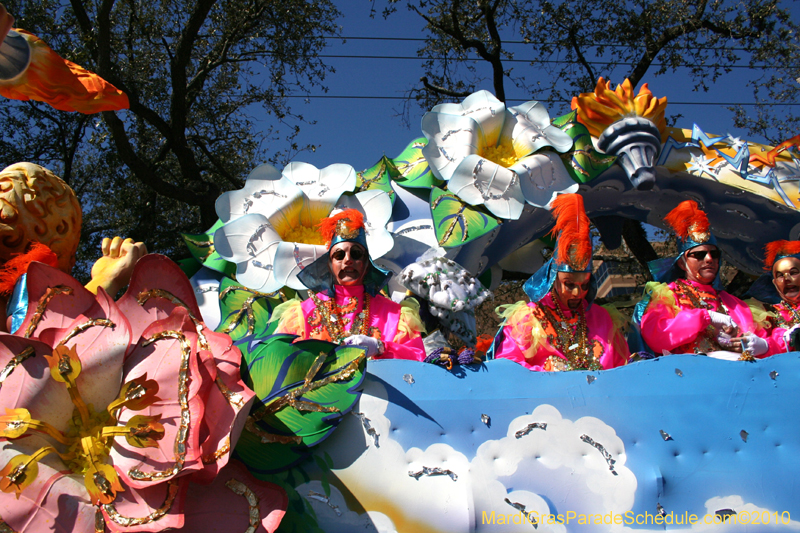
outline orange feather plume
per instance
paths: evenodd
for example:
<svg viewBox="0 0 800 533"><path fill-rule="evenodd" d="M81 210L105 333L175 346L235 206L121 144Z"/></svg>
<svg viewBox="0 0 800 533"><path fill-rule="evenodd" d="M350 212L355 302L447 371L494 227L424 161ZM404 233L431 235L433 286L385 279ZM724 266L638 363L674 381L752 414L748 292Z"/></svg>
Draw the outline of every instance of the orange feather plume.
<svg viewBox="0 0 800 533"><path fill-rule="evenodd" d="M20 276L26 273L31 262L40 262L56 268L58 267L58 258L54 252L47 246L38 242L34 242L28 252L18 254L13 256L4 264L0 268L0 295L9 295L13 290L16 283Z"/></svg>
<svg viewBox="0 0 800 533"><path fill-rule="evenodd" d="M569 264L573 270L582 270L586 268L592 256L592 245L590 235L590 221L585 212L583 200L579 194L564 194L559 196L553 201L551 213L556 220L556 224L551 234L557 237L558 244L556 261L560 264Z"/></svg>
<svg viewBox="0 0 800 533"><path fill-rule="evenodd" d="M800 254L800 241L795 241L779 240L768 243L765 247L765 254L764 269L769 271L773 267L775 262L778 257L788 256Z"/></svg>
<svg viewBox="0 0 800 533"><path fill-rule="evenodd" d="M364 227L363 218L363 214L359 211L355 209L346 209L334 215L321 220L317 225L319 233L325 242L327 247L329 247L335 235L341 235L355 233L360 229Z"/></svg>
<svg viewBox="0 0 800 533"><path fill-rule="evenodd" d="M695 241L699 243L707 241L710 237L708 216L698 206L697 202L691 200L687 200L680 203L678 206L668 213L664 220L675 232L678 237L685 241L690 237Z"/></svg>

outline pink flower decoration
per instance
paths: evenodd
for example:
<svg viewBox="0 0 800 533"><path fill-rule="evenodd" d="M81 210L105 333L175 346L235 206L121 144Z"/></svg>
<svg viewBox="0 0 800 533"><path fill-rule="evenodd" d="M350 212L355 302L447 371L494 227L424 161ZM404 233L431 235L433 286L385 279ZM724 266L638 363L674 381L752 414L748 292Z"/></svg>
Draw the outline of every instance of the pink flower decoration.
<svg viewBox="0 0 800 533"><path fill-rule="evenodd" d="M228 462L255 395L242 382L239 371L241 356L229 336L209 330L202 322L190 283L177 266L163 256L148 255L136 265L128 292L116 303L101 290L96 297L75 280L55 269L34 262L28 270L29 309L17 335L0 335L0 436L6 437L0 445L0 521L15 531L48 531L95 532L98 523L113 532L160 531L170 528L188 531L224 530L235 524L274 531L283 516L288 500L280 487L254 479L239 462Z"/></svg>

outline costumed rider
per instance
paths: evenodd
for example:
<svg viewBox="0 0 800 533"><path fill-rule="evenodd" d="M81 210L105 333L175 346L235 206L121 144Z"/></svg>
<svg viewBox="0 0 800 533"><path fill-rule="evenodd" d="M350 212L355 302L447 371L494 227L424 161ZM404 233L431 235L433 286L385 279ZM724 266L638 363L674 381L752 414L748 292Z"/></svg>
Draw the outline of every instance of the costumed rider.
<svg viewBox="0 0 800 533"><path fill-rule="evenodd" d="M312 296L304 301L291 300L277 307L272 315L280 320L275 333L290 333L304 339L315 338L341 344L364 346L369 358L423 360L426 355L420 333L422 326L418 312L412 307L402 306L379 294L391 274L377 267L369 257L362 213L355 209L347 209L322 220L317 227L328 249L327 253L302 270L298 278L309 290Z"/></svg>
<svg viewBox="0 0 800 533"><path fill-rule="evenodd" d="M767 330L767 340L769 344L769 355L800 350L800 241L791 241L781 240L768 243L765 248L765 270L770 271L755 281L747 293L758 301L748 300L755 320Z"/></svg>
<svg viewBox="0 0 800 533"><path fill-rule="evenodd" d="M16 332L24 320L28 307L26 276L30 263L41 262L69 274L74 265L79 242L82 217L80 205L73 190L57 176L47 169L31 163L18 163L5 168L0 174L0 197L3 207L0 217L0 315L0 332ZM128 284L135 264L147 251L144 243L135 243L130 239L115 237L102 240L102 256L91 268L92 279L85 287L95 294L101 287L113 297Z"/></svg>
<svg viewBox="0 0 800 533"><path fill-rule="evenodd" d="M575 193L557 196L552 205L552 213L557 221L552 233L556 236L557 242L552 258L539 269L524 285L523 289L530 299L530 304L521 301L511 305L497 307L497 313L506 319L494 340L494 357L511 359L532 370L547 371L609 369L626 364L629 357L629 348L617 324L606 309L593 303L597 288L592 272L592 246L588 216L584 212L583 198Z"/></svg>
<svg viewBox="0 0 800 533"><path fill-rule="evenodd" d="M743 301L720 289L719 275L721 251L717 246L715 237L710 233L708 217L693 200L688 200L681 203L663 219L674 231L678 238L679 254L673 258L665 258L650 262L649 267L655 281L647 284L643 298L636 306L634 319L640 326L643 339L656 356L669 353L701 353L720 358L750 360L754 357L765 357L770 347L764 338L766 331L755 324L751 310Z"/></svg>

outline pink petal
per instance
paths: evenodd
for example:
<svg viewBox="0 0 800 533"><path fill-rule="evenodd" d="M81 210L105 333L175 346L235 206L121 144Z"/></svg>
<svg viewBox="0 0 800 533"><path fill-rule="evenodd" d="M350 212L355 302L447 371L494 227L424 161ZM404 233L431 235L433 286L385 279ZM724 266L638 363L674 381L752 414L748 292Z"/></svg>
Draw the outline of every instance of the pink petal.
<svg viewBox="0 0 800 533"><path fill-rule="evenodd" d="M286 493L276 485L255 479L239 461L233 460L221 471L212 484L207 486L191 485L186 502L184 533L225 533L235 531L245 531L250 526L248 501L244 495L237 494L226 484L230 482L233 487L245 487L257 498L258 520L265 530L271 533L276 530L285 513L288 501Z"/></svg>
<svg viewBox="0 0 800 533"><path fill-rule="evenodd" d="M37 309L40 300L46 293L49 287L65 286L71 288L73 292L71 295L65 294L58 294L50 300L45 310L43 317L33 332L33 336L38 336L39 332L49 327L63 328L77 317L86 312L95 302L95 295L84 288L77 280L55 268L34 261L29 265L27 275L27 286L29 298L28 310L24 321L17 334L21 336L25 334Z"/></svg>
<svg viewBox="0 0 800 533"><path fill-rule="evenodd" d="M193 475L193 481L200 483L209 483L227 463L242 431L251 406L256 394L242 382L239 370L240 351L232 346L217 362L217 379L212 387L206 400L204 421L201 430L201 446L203 453L204 470ZM230 358L228 354L234 354L237 361L236 365L222 358Z"/></svg>
<svg viewBox="0 0 800 533"><path fill-rule="evenodd" d="M0 389L0 408L25 408L29 410L33 419L46 421L60 430L66 431L74 409L65 385L51 380L49 367L43 356L52 353L52 348L44 343L11 335L0 335L0 369L5 369L15 356L21 355L26 347L33 347L35 355L28 357L7 376Z"/></svg>
<svg viewBox="0 0 800 533"><path fill-rule="evenodd" d="M165 434L156 448L139 448L132 446L122 437L115 439L111 454L114 465L120 472L126 484L135 487L151 486L171 477L202 469L199 431L204 411L204 400L213 384L213 377L205 370L201 370L199 357L195 349L197 338L195 326L184 309L176 307L168 318L155 322L143 332L143 340L165 331L178 331L184 336L189 345L187 395L188 433L185 440L185 452L182 465L175 446L179 441L182 410L180 400L181 366L183 351L180 340L172 338L163 338L143 347L141 340L125 362L125 383L146 373L148 378L157 381L159 385L158 396L161 400L140 411L122 410L118 424L123 425L135 415L161 416L160 422L164 425ZM131 472L132 468L147 474L155 472L172 472L152 479L135 479Z"/></svg>
<svg viewBox="0 0 800 533"><path fill-rule="evenodd" d="M0 492L0 517L15 531L23 532L94 533L95 509L92 505L80 478L57 470L40 461L38 477L21 494L18 501L13 494ZM6 450L0 457L4 465L15 453Z"/></svg>
<svg viewBox="0 0 800 533"><path fill-rule="evenodd" d="M136 341L144 330L152 323L158 320L166 318L177 305L169 300L161 297L150 297L143 306L138 303L137 299L139 295L147 291L160 289L169 293L184 303L193 316L200 320L201 316L191 284L179 266L164 256L156 254L148 254L138 261L134 269L128 289L117 303L129 319L132 327L132 338Z"/></svg>
<svg viewBox="0 0 800 533"><path fill-rule="evenodd" d="M109 506L102 507L107 529L113 532L154 532L161 531L171 528L181 528L184 523L184 508L186 493L189 483L187 478L180 478L143 488L136 489L126 486L124 492L118 493L115 501ZM125 519L133 519L134 523L128 524Z"/></svg>
<svg viewBox="0 0 800 533"><path fill-rule="evenodd" d="M100 291L95 305L90 308L85 315L80 315L66 327L61 329L51 328L41 331L40 340L52 346L56 346L71 332L78 326L84 325L94 319L105 319L114 323L113 327L98 325L89 327L66 342L66 346L75 347L81 362L82 370L76 381L81 396L85 403L93 405L95 411L99 412L117 398L121 384L124 356L130 345L130 327L128 321L110 297L104 291Z"/></svg>

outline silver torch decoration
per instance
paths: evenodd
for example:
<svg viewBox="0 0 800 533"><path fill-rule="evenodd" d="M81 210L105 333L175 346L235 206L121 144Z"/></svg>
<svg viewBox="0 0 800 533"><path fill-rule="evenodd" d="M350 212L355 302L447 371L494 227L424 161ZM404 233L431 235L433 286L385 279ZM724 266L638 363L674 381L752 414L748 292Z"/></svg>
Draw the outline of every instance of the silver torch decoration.
<svg viewBox="0 0 800 533"><path fill-rule="evenodd" d="M602 151L608 154L617 156L617 162L621 165L634 187L641 191L649 191L656 182L655 162L661 149L661 133L653 122L643 117L634 116L621 119L605 129L597 142L597 147Z"/></svg>
<svg viewBox="0 0 800 533"><path fill-rule="evenodd" d="M656 125L649 119L639 116L629 116L614 123L603 131L598 140L598 149L607 154L617 156L618 163L622 166L633 186L639 190L651 190L655 183L655 162L659 154L661 146L661 135Z"/></svg>
<svg viewBox="0 0 800 533"><path fill-rule="evenodd" d="M31 51L29 45L23 36L11 28L14 22L14 18L6 11L2 4L0 4L0 80L5 82L10 81L21 75L29 67L31 56Z"/></svg>

